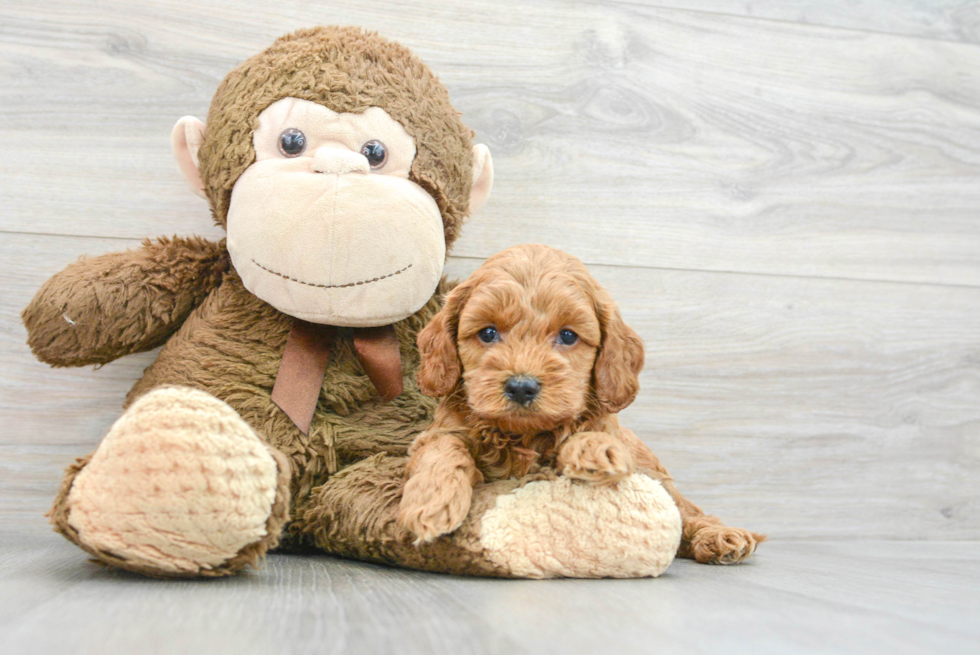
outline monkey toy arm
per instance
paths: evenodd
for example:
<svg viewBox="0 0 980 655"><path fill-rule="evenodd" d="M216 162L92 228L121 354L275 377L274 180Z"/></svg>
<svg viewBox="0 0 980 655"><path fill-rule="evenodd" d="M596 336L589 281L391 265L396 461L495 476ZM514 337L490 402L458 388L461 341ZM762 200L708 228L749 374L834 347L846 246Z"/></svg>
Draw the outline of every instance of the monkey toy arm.
<svg viewBox="0 0 980 655"><path fill-rule="evenodd" d="M224 241L214 243L198 237L184 238L173 237L145 241L139 249L88 258L82 258L48 280L21 315L28 332L28 344L39 360L58 367L107 363L124 355L151 349L163 343L184 321L192 310L217 286L228 267L228 259Z"/></svg>

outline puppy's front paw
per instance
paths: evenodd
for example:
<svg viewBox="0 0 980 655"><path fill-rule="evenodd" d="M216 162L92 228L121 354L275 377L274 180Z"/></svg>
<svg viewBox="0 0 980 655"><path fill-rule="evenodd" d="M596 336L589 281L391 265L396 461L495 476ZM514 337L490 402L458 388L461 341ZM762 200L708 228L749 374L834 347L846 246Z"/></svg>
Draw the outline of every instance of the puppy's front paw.
<svg viewBox="0 0 980 655"><path fill-rule="evenodd" d="M609 485L617 483L633 473L633 458L627 447L620 440L605 432L583 432L572 436L563 446L558 457L558 465L563 475L601 485Z"/></svg>
<svg viewBox="0 0 980 655"><path fill-rule="evenodd" d="M458 485L449 484L442 486L434 485L424 476L414 476L408 480L405 486L397 517L398 524L416 536L415 545L431 542L443 535L454 531L462 524L468 513L472 495L472 488L470 484Z"/></svg>
<svg viewBox="0 0 980 655"><path fill-rule="evenodd" d="M691 540L691 550L696 560L701 563L718 564L733 564L741 562L750 556L755 550L758 544L765 540L765 536L753 533L744 529L725 526L706 526L697 531Z"/></svg>

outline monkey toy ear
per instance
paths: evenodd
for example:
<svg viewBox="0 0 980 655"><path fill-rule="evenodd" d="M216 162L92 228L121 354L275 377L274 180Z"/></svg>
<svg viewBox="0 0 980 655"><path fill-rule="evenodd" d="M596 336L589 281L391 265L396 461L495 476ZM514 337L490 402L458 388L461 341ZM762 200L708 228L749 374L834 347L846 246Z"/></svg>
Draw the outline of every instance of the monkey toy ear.
<svg viewBox="0 0 980 655"><path fill-rule="evenodd" d="M171 139L173 152L182 175L194 193L206 199L204 187L199 171L199 150L204 140L206 128L203 122L193 116L186 116L178 120L172 132Z"/></svg>
<svg viewBox="0 0 980 655"><path fill-rule="evenodd" d="M492 160L489 149L484 144L475 144L473 148L473 174L469 205L469 215L471 216L479 211L485 205L490 193L493 181L493 169Z"/></svg>

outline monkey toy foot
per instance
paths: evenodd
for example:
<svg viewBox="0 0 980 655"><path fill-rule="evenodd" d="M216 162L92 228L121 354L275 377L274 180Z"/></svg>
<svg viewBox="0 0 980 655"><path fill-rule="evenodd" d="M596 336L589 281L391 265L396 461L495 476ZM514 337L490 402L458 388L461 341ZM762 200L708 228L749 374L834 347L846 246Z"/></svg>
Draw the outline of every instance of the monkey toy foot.
<svg viewBox="0 0 980 655"><path fill-rule="evenodd" d="M247 564L255 564L267 549L276 545L286 513L289 466L281 454L269 448L229 405L202 391L184 387L159 387L135 401L115 423L94 454L70 468L50 516L57 530L106 564L157 577L185 577L229 575Z"/></svg>

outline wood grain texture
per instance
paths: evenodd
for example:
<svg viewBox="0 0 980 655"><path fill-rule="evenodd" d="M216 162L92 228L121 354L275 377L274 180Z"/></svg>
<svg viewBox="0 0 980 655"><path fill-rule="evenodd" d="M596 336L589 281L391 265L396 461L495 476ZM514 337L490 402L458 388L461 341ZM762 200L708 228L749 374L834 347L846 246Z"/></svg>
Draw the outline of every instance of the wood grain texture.
<svg viewBox="0 0 980 655"><path fill-rule="evenodd" d="M823 26L915 36L945 40L980 43L980 3L975 0L781 0L774 2L767 0L659 0L660 6Z"/></svg>
<svg viewBox="0 0 980 655"><path fill-rule="evenodd" d="M627 320L644 338L648 355L639 398L622 417L662 458L687 496L732 522L784 538L828 538L980 539L980 510L975 481L980 472L977 447L980 414L980 289L592 266L595 275L617 299ZM125 393L151 359L152 353L125 358L100 369L51 369L31 359L16 312L54 270L86 251L93 254L135 245L132 241L8 234L0 245L0 258L18 273L0 304L0 414L5 418L0 445L9 460L0 481L0 506L15 522L37 523L58 486L60 469L77 456L91 452L115 419ZM477 267L481 260L452 258L447 272L463 278Z"/></svg>
<svg viewBox="0 0 980 655"><path fill-rule="evenodd" d="M0 525L0 653L462 653L973 653L980 635L980 555L980 106L979 3L954 0L786 0L664 0L657 6L625 1L373 2L46 2L0 3ZM168 130L184 114L204 115L213 89L228 70L282 32L315 23L361 23L411 45L444 79L465 119L494 151L498 182L486 212L468 224L447 271L465 277L488 255L515 242L544 241L584 258L646 341L648 360L639 397L622 418L660 455L687 496L729 521L773 536L748 565L724 569L678 561L659 580L526 582L464 579L383 568L324 557L270 556L263 570L208 583L151 581L101 569L49 530L44 518L66 463L93 449L120 412L121 400L155 353L138 354L98 368L52 370L32 359L18 315L43 281L79 256L136 247L144 236L199 233L220 238L204 205L184 188L169 153Z"/></svg>
<svg viewBox="0 0 980 655"><path fill-rule="evenodd" d="M448 268L465 276L487 255L517 242L542 241L579 255L613 293L648 345L642 395L623 418L659 453L688 496L729 520L784 538L980 539L980 227L980 47L950 33L951 16L968 16L973 4L903 2L886 17L875 2L788 3L777 7L739 0L690 3L504 1L466 6L441 2L232 3L132 2L6 2L0 5L0 378L0 517L11 524L37 528L67 462L92 449L118 414L123 396L154 355L128 357L97 370L51 370L31 358L18 314L44 280L78 256L134 247L145 236L200 233L219 238L203 203L184 188L169 153L168 130L182 114L204 115L213 90L225 72L283 32L314 23L352 23L374 28L411 46L441 75L466 119L494 152L498 183L487 210L468 224ZM818 23L881 32L906 32L914 37L821 27Z"/></svg>
<svg viewBox="0 0 980 655"><path fill-rule="evenodd" d="M580 253L590 263L680 269L980 285L980 46L625 3L502 0L461 9L450 3L331 3L329 10L303 3L175 3L150 0L138 3L46 2L43 12L27 2L0 6L0 110L2 230L21 232L138 238L162 232L215 234L203 205L183 188L167 152L168 131L179 115L203 115L218 80L235 64L290 28L323 22L363 24L409 44L440 74L467 121L496 154L497 186L486 211L468 227L454 254L481 258L519 241L541 241ZM850 3L830 3L842 15ZM755 3L732 3L752 13Z"/></svg>
<svg viewBox="0 0 980 655"><path fill-rule="evenodd" d="M545 653L942 653L950 655L974 652L980 631L975 620L980 604L976 590L980 569L976 543L905 543L899 542L771 543L763 557L743 566L721 569L677 560L662 578L650 580L552 581L479 580L403 571L329 558L271 555L265 569L235 578L210 581L156 581L105 570L86 561L81 552L51 535L31 531L0 534L0 651L7 653L65 653L112 655L135 652L236 654L255 653L458 653L462 655Z"/></svg>

